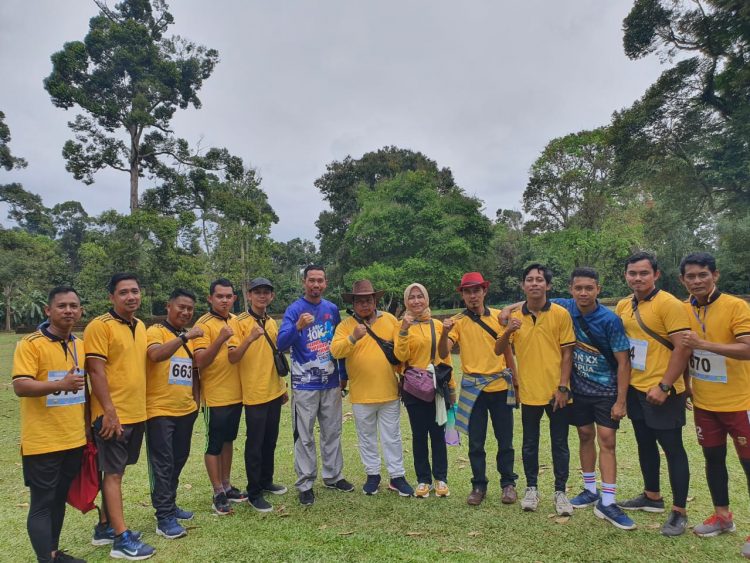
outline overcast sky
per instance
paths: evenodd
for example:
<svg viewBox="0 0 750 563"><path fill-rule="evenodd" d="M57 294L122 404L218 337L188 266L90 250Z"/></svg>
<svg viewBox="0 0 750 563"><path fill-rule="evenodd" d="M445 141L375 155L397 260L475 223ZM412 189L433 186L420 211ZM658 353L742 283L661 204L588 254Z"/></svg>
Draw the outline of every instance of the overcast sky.
<svg viewBox="0 0 750 563"><path fill-rule="evenodd" d="M219 50L221 61L200 92L203 108L179 111L172 124L177 135L204 146L224 146L260 171L263 187L280 219L271 234L278 240L316 237L315 221L324 204L312 182L324 172L327 163L391 145L420 151L452 171L459 185L485 202L485 212L492 218L498 208L518 208L530 166L551 138L608 123L612 112L636 101L663 70L656 59L629 61L622 51L622 21L633 5L633 0L492 0L457 2L453 0L290 1L282 0L172 0L170 10L176 20L171 32ZM40 194L48 206L70 199L80 200L90 214L111 208L128 210L128 176L121 172L100 173L91 187L77 181L65 170L60 148L71 135L66 125L76 111L54 108L41 82L51 71L50 55L67 41L83 39L97 7L89 0L1 0L0 5L0 106L11 129L13 153L30 161L27 169L0 174L0 183L21 182L27 190Z"/></svg>

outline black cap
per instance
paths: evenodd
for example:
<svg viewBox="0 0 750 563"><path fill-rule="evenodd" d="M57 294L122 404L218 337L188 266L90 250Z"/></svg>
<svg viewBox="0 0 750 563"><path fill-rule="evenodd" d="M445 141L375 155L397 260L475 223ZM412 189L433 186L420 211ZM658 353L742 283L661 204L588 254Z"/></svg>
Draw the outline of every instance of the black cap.
<svg viewBox="0 0 750 563"><path fill-rule="evenodd" d="M261 287L267 287L273 291L274 288L271 282L266 278L259 277L250 281L248 287L248 291L251 291L256 288Z"/></svg>

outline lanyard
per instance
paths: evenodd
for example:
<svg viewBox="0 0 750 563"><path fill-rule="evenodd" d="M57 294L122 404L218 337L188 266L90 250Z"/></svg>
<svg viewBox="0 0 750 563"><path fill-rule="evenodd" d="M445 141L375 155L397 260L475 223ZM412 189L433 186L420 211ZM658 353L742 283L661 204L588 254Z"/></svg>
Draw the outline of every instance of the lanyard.
<svg viewBox="0 0 750 563"><path fill-rule="evenodd" d="M706 321L708 309L708 304L705 304L704 310L703 319L701 319L700 314L700 306L696 307L695 306L691 307L692 312L700 325L701 326L704 338L706 338Z"/></svg>
<svg viewBox="0 0 750 563"><path fill-rule="evenodd" d="M73 358L74 366L77 372L79 369L78 358L77 353L77 349L74 338L71 338L69 342L72 342L72 352L70 349L67 342L65 343L66 350L70 351Z"/></svg>

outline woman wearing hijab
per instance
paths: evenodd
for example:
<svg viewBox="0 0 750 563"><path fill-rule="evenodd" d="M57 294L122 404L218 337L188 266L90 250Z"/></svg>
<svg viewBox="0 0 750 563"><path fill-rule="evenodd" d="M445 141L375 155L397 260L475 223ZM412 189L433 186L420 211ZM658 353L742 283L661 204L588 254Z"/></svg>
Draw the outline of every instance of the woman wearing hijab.
<svg viewBox="0 0 750 563"><path fill-rule="evenodd" d="M414 494L419 498L427 498L433 489L437 497L447 497L450 493L446 482L448 466L444 429L444 422L439 425L435 418L442 409L438 402L448 399L451 404L455 402L455 382L451 376L448 385L450 397L445 397L440 393L436 393L434 401L426 401L416 397L406 391L402 391L402 399L408 413L412 434L412 448L418 484ZM450 356L444 360L439 357L436 347L443 330L442 323L434 321L431 317L428 293L424 286L418 283L412 283L404 291L404 301L406 309L399 331L395 340L395 354L406 366L435 372L427 366L442 364L450 365ZM429 457L428 436L432 451L432 466Z"/></svg>

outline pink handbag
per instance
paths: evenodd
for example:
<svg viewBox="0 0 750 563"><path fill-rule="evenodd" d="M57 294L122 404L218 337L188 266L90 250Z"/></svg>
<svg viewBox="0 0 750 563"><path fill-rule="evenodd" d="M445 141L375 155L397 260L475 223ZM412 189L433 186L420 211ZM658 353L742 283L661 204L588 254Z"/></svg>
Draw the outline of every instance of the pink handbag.
<svg viewBox="0 0 750 563"><path fill-rule="evenodd" d="M427 402L432 402L435 397L435 386L432 372L422 369L413 367L409 367L403 374L403 390L407 393L417 398Z"/></svg>

